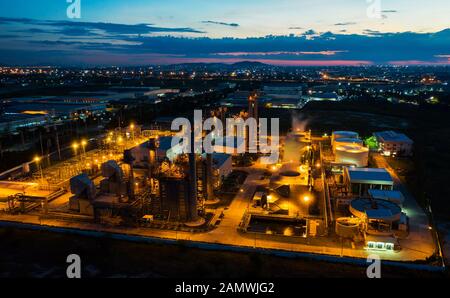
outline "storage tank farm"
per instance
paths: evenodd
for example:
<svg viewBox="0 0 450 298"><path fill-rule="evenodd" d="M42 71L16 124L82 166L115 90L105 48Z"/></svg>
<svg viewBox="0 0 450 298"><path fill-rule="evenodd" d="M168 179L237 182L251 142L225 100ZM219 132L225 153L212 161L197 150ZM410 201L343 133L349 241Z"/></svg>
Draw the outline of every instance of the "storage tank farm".
<svg viewBox="0 0 450 298"><path fill-rule="evenodd" d="M357 132L349 131L336 131L332 133L331 141L332 143L332 149L335 156L335 162L343 164L347 164L354 165L357 167L366 167L368 164L369 153L369 149L365 147L363 141L359 138L359 134Z"/></svg>

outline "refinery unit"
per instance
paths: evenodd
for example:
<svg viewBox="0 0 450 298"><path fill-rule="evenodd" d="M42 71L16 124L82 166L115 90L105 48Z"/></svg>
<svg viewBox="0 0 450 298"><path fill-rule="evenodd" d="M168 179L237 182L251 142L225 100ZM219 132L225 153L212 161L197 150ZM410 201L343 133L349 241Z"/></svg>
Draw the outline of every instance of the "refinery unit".
<svg viewBox="0 0 450 298"><path fill-rule="evenodd" d="M315 135L310 131L294 128L280 139L278 161L268 165L260 163L261 154L253 154L253 162L245 167L235 162L246 154L233 151L228 154L199 152L184 154L179 146L173 144L174 132L160 129L145 129L137 125L131 126L117 129L95 140L99 145L96 149L86 150L88 142L83 140L72 145L73 157L65 161L43 169L41 158L2 174L0 207L2 220L23 220L22 215L34 216L41 223L46 221L70 223L82 229L94 224L98 229L120 227L119 233L127 233L127 228L140 227L146 236L151 237L158 231L164 230L166 237L184 237L193 241L207 242L301 251L341 254L343 245L349 245L348 255L361 257L372 250L400 253L404 250L401 241L410 239L410 217L406 210L412 206L405 195L398 189L389 169L377 168L371 161L372 151L366 147L356 131L335 131L330 135ZM246 119L250 117L258 119L258 93L250 93L247 109L237 114ZM235 132L249 149L249 129ZM226 182L229 177L241 175L245 177L231 186ZM211 113L225 119L225 110L219 109ZM322 250L326 242L327 251ZM259 245L254 244L259 238ZM386 255L391 258L397 255Z"/></svg>

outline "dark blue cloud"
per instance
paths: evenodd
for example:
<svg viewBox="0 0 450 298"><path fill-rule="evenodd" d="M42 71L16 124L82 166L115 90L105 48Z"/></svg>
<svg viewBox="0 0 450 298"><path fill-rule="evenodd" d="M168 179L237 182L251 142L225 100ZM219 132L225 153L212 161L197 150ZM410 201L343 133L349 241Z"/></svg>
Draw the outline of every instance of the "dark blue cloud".
<svg viewBox="0 0 450 298"><path fill-rule="evenodd" d="M0 24L12 24L27 25L44 26L48 28L50 33L54 33L55 28L63 30L67 32L77 32L95 30L100 30L108 34L145 34L165 32L172 33L205 33L205 32L190 28L170 28L153 26L153 24L119 24L115 23L93 22L62 21L38 20L22 18L12 18L0 17Z"/></svg>
<svg viewBox="0 0 450 298"><path fill-rule="evenodd" d="M213 21L207 20L209 21L203 21L201 22L207 24L220 25L232 27L239 27L240 25L236 23L229 23L223 22Z"/></svg>
<svg viewBox="0 0 450 298"><path fill-rule="evenodd" d="M190 28L166 28L145 24L136 25L66 21L41 21L25 19L10 19L0 18L0 27L6 23L21 25L13 29L14 33L2 31L0 38L0 49L3 53L0 57L0 64L31 64L36 63L55 64L59 63L66 64L78 63L84 57L96 56L97 60L93 58L88 63L97 63L116 64L119 59L122 64L131 63L164 63L179 62L181 58L194 60L217 61L229 59L237 59L256 60L260 59L294 61L302 60L315 61L363 61L378 64L385 64L394 61L414 61L422 63L446 62L444 55L450 55L450 29L434 33L418 33L414 32L386 33L368 29L362 34L344 34L343 29L338 33L327 32L321 33L311 29L299 35L238 38L174 37L170 33L197 33L201 31ZM168 36L155 36L150 33L163 33L167 32ZM18 45L14 43L15 39L21 41ZM34 33L32 38L28 37L29 33Z"/></svg>

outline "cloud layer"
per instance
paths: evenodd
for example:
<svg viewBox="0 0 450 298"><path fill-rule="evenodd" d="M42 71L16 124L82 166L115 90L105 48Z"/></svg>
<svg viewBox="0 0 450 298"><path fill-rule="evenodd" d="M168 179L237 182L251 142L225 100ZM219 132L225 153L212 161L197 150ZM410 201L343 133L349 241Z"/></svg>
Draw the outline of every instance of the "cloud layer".
<svg viewBox="0 0 450 298"><path fill-rule="evenodd" d="M152 24L121 24L97 22L55 21L0 17L0 64L13 65L25 64L46 65L60 64L67 65L131 65L164 64L196 62L215 62L232 63L245 60L250 60L285 66L310 65L356 65L379 64L399 64L404 65L427 64L448 65L450 60L450 29L434 33L417 33L413 32L385 33L368 29L362 34L347 34L340 28L339 33L325 32L321 33L311 29L297 35L238 38L211 38L203 37L205 32L194 28L175 28L159 27ZM211 21L202 21L208 24L234 27L238 30L240 24ZM334 24L340 26L354 24L350 22Z"/></svg>

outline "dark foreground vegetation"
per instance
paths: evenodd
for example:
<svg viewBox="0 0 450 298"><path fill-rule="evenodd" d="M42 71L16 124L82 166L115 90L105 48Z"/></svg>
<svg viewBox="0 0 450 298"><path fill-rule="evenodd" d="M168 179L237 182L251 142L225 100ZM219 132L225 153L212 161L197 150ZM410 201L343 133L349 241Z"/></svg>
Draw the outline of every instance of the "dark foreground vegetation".
<svg viewBox="0 0 450 298"><path fill-rule="evenodd" d="M306 259L292 259L276 257L256 253L252 254L218 251L211 251L189 248L180 243L176 245L160 245L130 242L101 238L93 238L38 231L17 230L10 228L0 228L0 277L35 277L66 278L66 257L71 254L78 254L81 259L83 278L121 277L158 278L202 278L206 279L215 278L245 278L258 279L287 278L318 278L325 277L332 278L339 277L366 278L366 268L353 265L315 261ZM399 278L410 277L430 278L435 277L445 277L445 274L408 270L401 268L383 266L382 270L383 277Z"/></svg>

